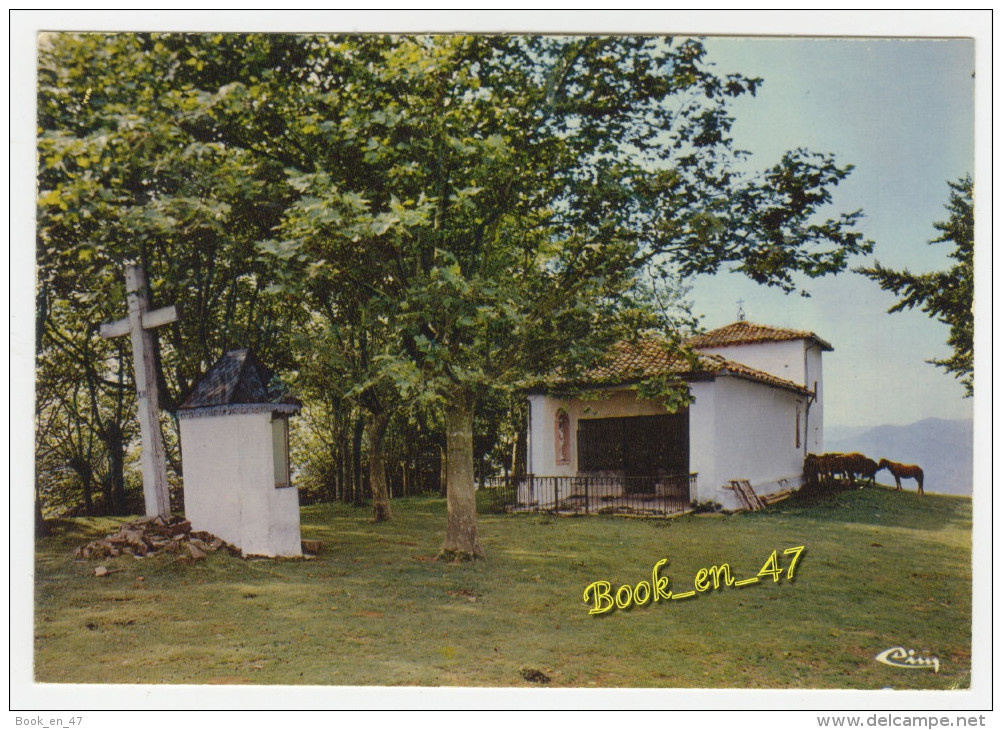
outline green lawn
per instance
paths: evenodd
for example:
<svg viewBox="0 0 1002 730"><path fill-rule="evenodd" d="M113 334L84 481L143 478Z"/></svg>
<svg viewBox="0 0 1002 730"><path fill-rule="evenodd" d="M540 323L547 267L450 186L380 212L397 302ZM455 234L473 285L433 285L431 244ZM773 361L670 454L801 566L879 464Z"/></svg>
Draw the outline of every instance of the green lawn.
<svg viewBox="0 0 1002 730"><path fill-rule="evenodd" d="M54 534L36 543L35 679L42 683L121 683L506 686L534 686L525 676L548 679L550 687L879 688L949 689L968 686L971 651L971 499L872 488L840 494L836 501L812 506L789 500L760 513L656 519L481 515L480 533L488 559L468 564L444 564L434 559L445 530L445 501L426 497L397 500L392 523L373 524L368 510L326 504L302 509L302 536L324 541L318 560L247 561L218 552L194 564L165 555L144 559L122 557L96 562L74 562L71 550L114 529L121 520L77 519L58 522ZM782 578L715 590L591 616L582 597L587 585L604 579L616 587L648 580L655 562L670 559L661 571L675 593L690 591L700 568L728 563L736 580L754 578L776 549ZM940 671L891 667L873 660L879 652L897 646L940 659ZM783 550L805 545L791 580L788 575L792 555ZM92 576L96 564L121 571L103 579Z"/></svg>

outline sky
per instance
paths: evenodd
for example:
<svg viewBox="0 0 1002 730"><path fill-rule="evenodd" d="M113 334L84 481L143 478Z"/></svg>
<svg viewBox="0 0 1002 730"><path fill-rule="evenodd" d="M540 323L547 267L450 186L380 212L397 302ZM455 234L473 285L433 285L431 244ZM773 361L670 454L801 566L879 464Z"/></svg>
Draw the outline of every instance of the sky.
<svg viewBox="0 0 1002 730"><path fill-rule="evenodd" d="M732 107L736 121L733 132L738 147L752 151L751 165L760 170L779 160L784 151L799 147L834 154L839 165L852 164L855 170L835 190L829 215L861 209L865 215L858 229L875 244L874 255L850 262L855 267L878 260L886 266L918 272L949 269L951 244L928 245L938 234L932 223L948 218L949 182L974 173L974 42L970 39L898 39L736 38L707 38L708 55L722 72L739 72L765 80L755 98L742 99ZM762 287L737 274L698 277L691 293L695 313L704 315L703 325L713 328L736 320L739 300L748 321L813 331L835 347L824 360L826 426L905 425L928 417L971 418L972 402L952 375L924 361L948 355L948 327L918 310L887 314L897 298L861 275L850 272L820 280L801 280L811 298Z"/></svg>

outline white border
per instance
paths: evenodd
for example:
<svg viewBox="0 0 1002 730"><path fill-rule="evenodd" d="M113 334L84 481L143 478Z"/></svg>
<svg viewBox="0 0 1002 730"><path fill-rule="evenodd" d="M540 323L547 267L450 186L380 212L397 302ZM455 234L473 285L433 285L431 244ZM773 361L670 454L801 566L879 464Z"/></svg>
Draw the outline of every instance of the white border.
<svg viewBox="0 0 1002 730"><path fill-rule="evenodd" d="M394 32L446 32L657 33L720 35L794 35L878 37L974 37L977 43L976 176L979 201L991 201L992 165L991 149L992 11L726 11L722 10L552 11L405 11L378 9L347 11L158 11L110 10L10 11L10 159L11 255L9 330L11 454L10 470L11 642L11 705L19 716L34 716L34 710L52 714L87 714L90 727L167 727L199 719L168 715L93 714L93 710L117 708L134 710L216 708L250 710L292 708L317 710L401 707L433 709L556 708L587 710L605 708L654 709L809 709L813 711L939 710L960 713L991 708L994 639L991 623L991 587L993 503L989 487L994 477L991 392L991 206L977 207L977 398L975 402L975 565L973 687L969 692L746 691L734 690L525 690L330 688L228 688L153 686L34 685L30 683L32 588L31 491L33 364L34 121L33 117L35 33L40 30L168 30ZM768 727L818 727L812 713L769 714ZM250 720L228 715L201 719L229 726ZM298 714L289 720L298 726L311 718ZM461 716L452 716L454 723L470 722Z"/></svg>

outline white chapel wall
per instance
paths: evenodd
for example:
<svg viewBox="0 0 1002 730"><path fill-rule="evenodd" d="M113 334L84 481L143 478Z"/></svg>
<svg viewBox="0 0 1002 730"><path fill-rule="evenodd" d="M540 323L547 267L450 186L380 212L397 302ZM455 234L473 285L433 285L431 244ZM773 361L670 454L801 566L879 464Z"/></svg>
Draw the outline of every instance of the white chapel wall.
<svg viewBox="0 0 1002 730"><path fill-rule="evenodd" d="M811 390L817 387L816 398L810 405L808 422L805 427L807 431L807 453L820 454L824 452L824 392L822 368L823 352L817 344L807 344L807 381L804 385Z"/></svg>
<svg viewBox="0 0 1002 730"><path fill-rule="evenodd" d="M734 479L748 479L759 494L764 494L800 486L803 468L803 436L797 445L797 408L800 403L802 428L806 397L782 389L766 387L734 377L722 377L716 379L715 410L715 433L713 445L715 466L714 485L719 490L716 499L727 507L734 501L733 491L721 488Z"/></svg>
<svg viewBox="0 0 1002 730"><path fill-rule="evenodd" d="M699 351L708 354L717 354L723 357L776 376L783 379L811 387L807 382L807 373L805 373L804 340L740 344L727 347L699 348Z"/></svg>
<svg viewBox="0 0 1002 730"><path fill-rule="evenodd" d="M239 444L252 429L253 415L222 417L186 417L180 419L180 432L184 471L184 504L186 517L191 521L193 529L207 531L234 545L239 545L241 538L241 507L239 491L233 487L240 478Z"/></svg>
<svg viewBox="0 0 1002 730"><path fill-rule="evenodd" d="M800 487L805 449L811 449L810 435L820 429L823 415L818 404L812 404L808 414L807 396L729 376L722 376L710 381L697 381L690 384L693 401L689 408L690 471L697 473L696 490L691 496L696 501L718 501L730 510L739 507L734 491L722 488L732 479L748 479L759 494ZM537 394L530 397L530 439L529 472L539 476L575 476L577 468L577 426L580 419L656 415L667 412L661 404L636 398L634 391L618 391L609 397L594 399L563 399ZM557 464L556 427L558 413L563 409L570 415L571 463ZM812 354L808 353L809 367L816 366L820 371L820 353L815 354L817 362L811 365ZM800 411L800 443L797 442L798 404Z"/></svg>
<svg viewBox="0 0 1002 730"><path fill-rule="evenodd" d="M573 465L562 467L558 472L556 463L555 428L556 417L559 409L566 406L566 401L549 396L539 394L529 395L530 420L529 431L532 441L528 469L529 473L541 476L570 476L574 474Z"/></svg>
<svg viewBox="0 0 1002 730"><path fill-rule="evenodd" d="M690 453L689 460L690 472L697 473L695 493L690 495L691 500L699 502L717 499L716 462L716 449L715 442L717 427L716 422L717 414L715 381L701 381L690 384L690 390L693 400L689 407L689 435Z"/></svg>

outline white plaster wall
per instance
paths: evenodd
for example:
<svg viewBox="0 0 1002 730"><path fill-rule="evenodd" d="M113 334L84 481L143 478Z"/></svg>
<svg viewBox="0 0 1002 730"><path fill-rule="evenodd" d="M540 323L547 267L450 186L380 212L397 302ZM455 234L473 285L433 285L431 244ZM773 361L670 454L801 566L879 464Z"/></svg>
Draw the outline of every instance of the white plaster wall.
<svg viewBox="0 0 1002 730"><path fill-rule="evenodd" d="M748 479L757 493L763 495L789 487L799 487L802 479L803 448L796 445L796 410L798 401L803 411L807 398L782 389L766 387L734 377L720 377L715 380L715 430L713 447L715 468L712 483L702 485L701 496L716 487L715 499L729 509L739 506L733 491L722 487L731 480Z"/></svg>
<svg viewBox="0 0 1002 730"><path fill-rule="evenodd" d="M727 347L699 348L700 353L716 354L795 383L803 384L810 388L805 371L804 350L805 340L742 344Z"/></svg>
<svg viewBox="0 0 1002 730"><path fill-rule="evenodd" d="M817 398L808 405L805 400L802 413L802 454L824 452L824 413L823 352L818 344L804 340L758 343L712 348L700 348L703 353L716 354L802 385L811 391L817 388Z"/></svg>
<svg viewBox="0 0 1002 730"><path fill-rule="evenodd" d="M245 416L231 416L224 429L224 419L218 417L180 418L180 432L183 466L183 483L185 514L195 530L205 530L238 547L241 542L241 508L239 492L231 486L240 479L240 467L238 445Z"/></svg>
<svg viewBox="0 0 1002 730"><path fill-rule="evenodd" d="M240 548L245 555L284 556L301 556L298 492L294 487L276 488L274 482L271 413L257 413L181 418L180 423L183 464L185 511L195 530L205 530Z"/></svg>
<svg viewBox="0 0 1002 730"><path fill-rule="evenodd" d="M574 476L576 464L574 446L576 425L572 419L570 430L570 437L572 441L572 456L571 463L564 465L556 465L555 439L556 435L555 427L557 411L562 407L567 408L567 401L544 395L536 394L529 396L530 418L529 430L532 444L528 454L529 458L528 472L540 476Z"/></svg>
<svg viewBox="0 0 1002 730"><path fill-rule="evenodd" d="M819 346L810 344L807 347L807 380L805 384L807 388L812 390L817 387L817 398L810 405L806 427L806 453L824 454L824 393L822 367L823 353Z"/></svg>
<svg viewBox="0 0 1002 730"><path fill-rule="evenodd" d="M569 413L574 423L578 420L584 418L601 418L664 415L668 413L664 405L656 401L639 399L633 390L621 390L602 397L576 399L570 403Z"/></svg>
<svg viewBox="0 0 1002 730"><path fill-rule="evenodd" d="M693 500L699 502L715 499L719 501L717 494L716 465L716 394L715 381L690 383L690 391L694 399L689 408L689 438L690 448L689 463L690 471L697 474L695 490L689 497Z"/></svg>

